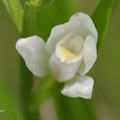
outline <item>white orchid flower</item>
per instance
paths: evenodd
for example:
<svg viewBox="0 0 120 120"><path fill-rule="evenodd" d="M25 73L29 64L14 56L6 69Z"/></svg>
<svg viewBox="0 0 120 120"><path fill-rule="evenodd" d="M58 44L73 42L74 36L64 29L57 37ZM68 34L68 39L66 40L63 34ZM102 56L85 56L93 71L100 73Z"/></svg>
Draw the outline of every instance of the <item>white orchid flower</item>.
<svg viewBox="0 0 120 120"><path fill-rule="evenodd" d="M95 27L90 17L87 15L83 13L78 13L74 15L73 15L67 23L56 26L52 29L50 36L48 39L46 45L42 38L35 36L33 36L26 38L19 39L16 44L16 48L25 61L26 64L29 69L33 74L37 76L42 77L46 76L51 71L56 80L60 82L65 82L64 88L62 89L61 93L68 96L73 97L82 97L87 99L91 98L94 81L91 77L85 75L91 68L95 62L97 57L96 50L97 36L97 32Z"/></svg>

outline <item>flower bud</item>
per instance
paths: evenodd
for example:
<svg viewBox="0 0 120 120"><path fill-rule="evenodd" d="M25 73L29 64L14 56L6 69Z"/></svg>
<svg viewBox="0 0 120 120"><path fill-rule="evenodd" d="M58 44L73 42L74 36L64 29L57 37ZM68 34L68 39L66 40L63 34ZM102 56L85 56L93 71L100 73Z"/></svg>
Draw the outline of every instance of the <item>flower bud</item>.
<svg viewBox="0 0 120 120"><path fill-rule="evenodd" d="M53 0L27 0L27 4L31 7L36 10L40 10L40 9L48 6Z"/></svg>

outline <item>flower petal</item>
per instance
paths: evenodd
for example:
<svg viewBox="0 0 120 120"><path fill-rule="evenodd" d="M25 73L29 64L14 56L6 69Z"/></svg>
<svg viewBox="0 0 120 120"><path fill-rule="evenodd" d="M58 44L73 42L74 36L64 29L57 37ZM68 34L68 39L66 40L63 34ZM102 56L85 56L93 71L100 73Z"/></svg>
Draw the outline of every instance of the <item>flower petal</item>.
<svg viewBox="0 0 120 120"><path fill-rule="evenodd" d="M56 46L57 42L59 42L64 34L65 30L65 29L64 25L60 25L56 26L53 28L52 29L49 37L46 44L46 48L48 52L52 54L55 49L55 44Z"/></svg>
<svg viewBox="0 0 120 120"><path fill-rule="evenodd" d="M77 75L75 78L70 81L66 82L64 87L61 92L62 94L70 97L81 97L86 99L90 99L92 95L92 91L94 83L94 81L91 77L87 76L81 76Z"/></svg>
<svg viewBox="0 0 120 120"><path fill-rule="evenodd" d="M87 15L83 13L78 13L74 15L70 18L70 20L64 24L59 25L54 27L51 31L51 33L46 44L46 47L47 51L51 53L52 54L54 52L56 44L67 34L71 33L74 35L72 36L77 36L77 35L81 36L85 39L88 35L90 35L94 37L95 41L97 41L97 32L93 22L92 23L92 19Z"/></svg>
<svg viewBox="0 0 120 120"><path fill-rule="evenodd" d="M79 73L82 75L85 75L91 68L95 62L97 57L96 48L96 43L93 37L92 36L88 36L85 41L84 44L84 57L82 61L79 69L78 72Z"/></svg>
<svg viewBox="0 0 120 120"><path fill-rule="evenodd" d="M55 49L56 44L65 36L67 36L65 35L71 33L69 34L73 33L72 34L75 32L77 31L75 30L74 31L74 27L76 29L76 27L78 27L79 22L77 21L69 21L65 23L60 25L55 26L51 31L51 32L46 44L46 48L48 52L53 53L53 52Z"/></svg>
<svg viewBox="0 0 120 120"><path fill-rule="evenodd" d="M60 82L62 82L67 81L75 76L76 72L77 71L79 67L80 61L75 63L67 64L60 62L59 58L57 57L55 53L54 52L50 59L49 64L50 68L52 72L52 73L56 79Z"/></svg>
<svg viewBox="0 0 120 120"><path fill-rule="evenodd" d="M97 38L98 36L97 31L94 24L92 20L87 14L82 13L78 13L74 15L70 18L70 21L77 22L79 22L79 26L82 28L83 28L81 32L84 32L84 34L90 35L94 37L94 38L97 43Z"/></svg>
<svg viewBox="0 0 120 120"><path fill-rule="evenodd" d="M31 37L19 39L16 44L16 48L21 56L22 56L25 61L26 65L31 72L35 75L39 77L43 77L48 74L49 70L48 64L49 56L47 52L46 51L45 47L45 43L42 38L41 38L37 36L31 36Z"/></svg>

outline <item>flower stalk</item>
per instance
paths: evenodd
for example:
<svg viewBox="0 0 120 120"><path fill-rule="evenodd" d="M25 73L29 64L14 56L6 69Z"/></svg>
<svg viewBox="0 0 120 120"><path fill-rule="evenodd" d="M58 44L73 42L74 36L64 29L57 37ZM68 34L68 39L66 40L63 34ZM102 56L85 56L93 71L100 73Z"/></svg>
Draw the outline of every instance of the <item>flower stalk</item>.
<svg viewBox="0 0 120 120"><path fill-rule="evenodd" d="M31 100L31 104L30 108L32 111L36 111L42 104L42 103L48 99L49 98L59 93L60 90L63 86L63 84L60 84L55 81L52 76L47 76L42 82L34 92L32 95Z"/></svg>
<svg viewBox="0 0 120 120"><path fill-rule="evenodd" d="M20 79L21 85L20 83L21 96L22 104L23 112L26 118L27 119L31 119L40 120L39 113L39 111L38 110L33 112L33 110L31 113L30 106L30 101L32 93L33 80L33 76L29 70L27 68L22 58L20 60L20 74L21 72L20 76L21 80ZM35 34L36 25L37 17L37 12L32 9L26 4L25 3L24 15L23 22L23 26L21 36L23 37L27 37L31 35Z"/></svg>

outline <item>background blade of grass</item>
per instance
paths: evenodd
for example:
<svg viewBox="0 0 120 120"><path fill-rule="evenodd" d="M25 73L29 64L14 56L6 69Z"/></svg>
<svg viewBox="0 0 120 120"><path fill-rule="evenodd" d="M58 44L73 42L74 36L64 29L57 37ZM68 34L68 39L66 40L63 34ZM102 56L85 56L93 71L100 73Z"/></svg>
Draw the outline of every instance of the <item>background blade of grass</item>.
<svg viewBox="0 0 120 120"><path fill-rule="evenodd" d="M87 100L80 98L70 98L66 96L64 96L61 94L57 94L56 96L55 94L55 99L54 99L57 112L58 118L58 120L81 120L79 119L88 120L96 120L96 113L94 112L95 110L93 106L93 99L91 100Z"/></svg>
<svg viewBox="0 0 120 120"><path fill-rule="evenodd" d="M117 5L117 4L120 0L101 0L98 6L94 12L92 16L92 18L97 29L98 33L98 38L97 49L99 50L105 38L106 33L108 28L109 23L112 17L114 11Z"/></svg>
<svg viewBox="0 0 120 120"><path fill-rule="evenodd" d="M14 99L14 97L13 97L8 89L6 84L3 78L0 76L0 110L6 110L2 113L1 111L0 114L0 120L5 120L3 119L8 120L25 120L22 115L21 111L20 111L16 102Z"/></svg>
<svg viewBox="0 0 120 120"><path fill-rule="evenodd" d="M19 1L20 0L2 0L8 12L15 23L17 27L19 30L20 32L22 29L22 24L23 14L23 10Z"/></svg>

